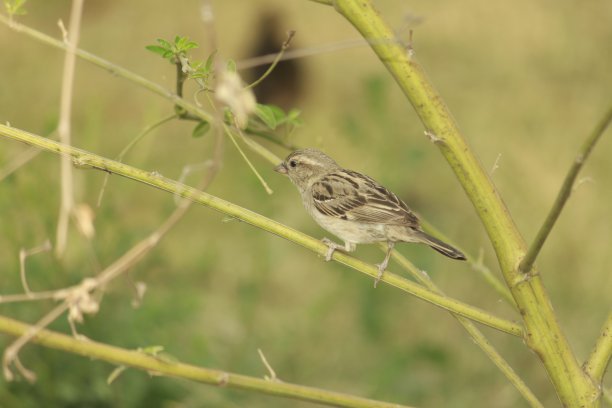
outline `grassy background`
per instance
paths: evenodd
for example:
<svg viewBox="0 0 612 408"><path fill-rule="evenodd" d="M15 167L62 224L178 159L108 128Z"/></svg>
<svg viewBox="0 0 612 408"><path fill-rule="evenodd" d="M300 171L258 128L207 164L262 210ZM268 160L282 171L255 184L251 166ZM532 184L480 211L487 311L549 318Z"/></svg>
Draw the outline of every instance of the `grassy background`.
<svg viewBox="0 0 612 408"><path fill-rule="evenodd" d="M167 352L186 362L257 376L266 374L256 351L260 347L282 380L419 406L525 406L522 399L447 313L383 285L374 291L371 280L278 238L238 222L223 222L223 215L196 206L156 249L130 273L130 279L146 281L148 290L141 308L133 308L130 280L120 279L108 288L98 315L88 318L79 330L89 338L128 348L163 345ZM610 102L612 91L612 2L520 1L493 4L476 0L427 2L380 0L377 5L405 41L405 21L413 21L416 54L444 98L484 166L491 169L499 155L499 167L492 176L524 236L530 241L545 216L576 150ZM407 102L367 46L318 54L304 60L306 95L299 102L305 123L292 137L296 145L321 147L347 167L366 172L394 190L414 208L472 254L483 250L486 263L497 273L495 257L479 220L441 155L423 135L423 128ZM611 306L612 182L612 138L605 136L581 175L590 179L575 192L538 261L561 324L581 360L586 357ZM130 369L109 387L105 381L113 366L29 345L21 354L23 362L40 376L36 384L0 382L0 406L298 407L311 405L150 376ZM187 35L203 45L195 55L204 59L211 51L199 15L199 1L187 0L174 4L157 0L110 1L86 3L79 46L169 87L174 87L174 68L143 48L156 39ZM65 260L45 254L28 259L28 274L32 290L61 288L98 272L153 230L174 209L171 196L113 176L95 222L97 236L90 247L72 230ZM73 144L113 158L141 129L172 111L169 102L81 61L77 63L73 117ZM18 252L55 236L59 197L59 163L56 156L43 154L0 184L0 294L19 293ZM63 54L1 26L0 30L1 120L38 134L47 134L57 121ZM213 1L219 56L239 60L249 54L259 14L272 8L282 13L283 29L298 30L293 47L319 47L357 38L357 34L333 9L306 1ZM226 145L222 172L208 191L316 236L325 235L305 214L294 187L254 154L252 159L276 193L268 197L231 144ZM200 162L210 154L211 140L190 138L192 124L171 122L149 136L125 160L131 164L177 178L185 164ZM423 247L405 245L398 247L453 296L512 319L516 316L466 264L450 261ZM517 339L483 329L547 407L558 404L539 361ZM68 20L70 1L29 0L24 23L58 37L57 19ZM94 206L104 175L92 171L76 171L77 200ZM33 322L51 307L50 303L1 305L1 313ZM0 166L26 147L11 142L0 141ZM376 248L360 247L356 255L377 263L382 255ZM63 319L51 327L68 331ZM272 147L282 157L288 152ZM1 337L2 349L10 339Z"/></svg>

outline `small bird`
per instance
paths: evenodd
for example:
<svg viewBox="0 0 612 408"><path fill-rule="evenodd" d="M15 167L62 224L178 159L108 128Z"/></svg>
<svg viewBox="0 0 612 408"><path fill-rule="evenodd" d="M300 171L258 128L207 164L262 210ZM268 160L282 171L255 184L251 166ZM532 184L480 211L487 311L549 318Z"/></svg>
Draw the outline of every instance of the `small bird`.
<svg viewBox="0 0 612 408"><path fill-rule="evenodd" d="M344 240L344 245L338 244L326 238L322 239L329 247L325 260L330 261L334 251L340 249L349 252L354 251L357 244L387 242L388 249L382 263L378 265L378 275L375 281L375 287L387 267L392 250L396 242L410 242L423 243L435 250L452 259L465 260L465 256L462 252L422 231L417 217L406 204L393 193L371 178L358 172L342 168L331 158L317 149L308 148L294 151L281 163L274 168L276 172L286 175L299 190L304 206L308 212L321 227Z"/></svg>

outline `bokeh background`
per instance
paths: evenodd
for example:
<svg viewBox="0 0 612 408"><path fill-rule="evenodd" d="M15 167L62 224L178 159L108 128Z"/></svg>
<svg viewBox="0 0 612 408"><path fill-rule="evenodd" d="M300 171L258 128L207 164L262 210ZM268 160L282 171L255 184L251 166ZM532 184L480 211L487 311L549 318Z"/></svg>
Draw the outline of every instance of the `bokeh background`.
<svg viewBox="0 0 612 408"><path fill-rule="evenodd" d="M527 404L448 313L383 284L374 290L370 278L323 259L289 242L196 205L159 246L130 272L107 288L99 313L78 327L81 333L95 340L127 348L163 345L166 352L185 362L255 376L267 374L256 352L260 347L282 380L417 406L488 407L519 407ZM379 0L377 6L404 42L413 28L416 55L436 85L485 168L496 168L492 177L526 240L531 240L548 210L577 149L612 100L612 3L606 0L483 2ZM213 0L218 57L241 61L255 53L263 16L274 14L278 31L297 30L292 49L309 49L312 55L299 60L297 98L289 102L301 110L304 124L289 137L295 145L321 147L345 166L368 173L391 188L421 214L472 255L483 251L485 263L498 275L495 256L473 208L441 155L423 134L423 128L407 101L368 46L343 47L359 38L355 30L331 8L303 0ZM612 137L606 134L581 174L582 180L537 261L560 321L580 359L585 359L612 304L612 212ZM22 361L39 376L36 383L0 381L0 407L305 407L309 404L147 375L128 369L110 386L105 383L114 366L31 345L21 352ZM158 39L186 35L202 44L193 57L205 59L211 52L211 39L200 20L200 1L86 1L79 46L172 89L175 68L143 48ZM89 244L71 227L67 255L58 261L50 252L28 259L28 276L32 290L46 290L71 285L107 266L163 222L175 205L171 195L112 176L101 206L95 210L96 238ZM173 111L170 102L83 61L78 61L74 95L73 144L112 158L145 127ZM18 251L55 238L59 200L59 157L44 153L0 183L0 294L20 293ZM57 123L63 53L0 25L0 120L38 134L47 135ZM276 193L268 196L230 142L226 143L222 170L208 191L317 237L325 235L304 212L294 187L254 153L248 154ZM212 137L191 138L192 123L172 122L153 132L124 161L177 179L185 165L201 162L211 156ZM425 247L404 245L398 248L451 295L511 319L518 317L467 263L452 262ZM559 405L538 359L517 339L482 328L547 407ZM30 0L21 22L59 38L58 19L68 22L70 1ZM76 170L76 201L95 207L104 174ZM1 313L33 323L52 307L51 302L0 305ZM27 148L21 144L0 140L0 167ZM133 281L146 281L147 291L140 308L133 307ZM376 263L382 255L377 247L360 247L356 256ZM51 328L69 333L65 318ZM288 151L267 143L281 157ZM0 336L2 350L12 339Z"/></svg>

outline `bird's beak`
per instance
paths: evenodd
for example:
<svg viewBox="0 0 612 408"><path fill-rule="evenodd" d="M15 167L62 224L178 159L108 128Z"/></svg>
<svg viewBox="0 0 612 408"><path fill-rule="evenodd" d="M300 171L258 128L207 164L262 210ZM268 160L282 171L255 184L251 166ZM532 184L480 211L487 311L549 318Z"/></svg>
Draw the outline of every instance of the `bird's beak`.
<svg viewBox="0 0 612 408"><path fill-rule="evenodd" d="M274 171L278 172L278 173L286 175L287 173L287 166L286 168L284 161L274 168Z"/></svg>

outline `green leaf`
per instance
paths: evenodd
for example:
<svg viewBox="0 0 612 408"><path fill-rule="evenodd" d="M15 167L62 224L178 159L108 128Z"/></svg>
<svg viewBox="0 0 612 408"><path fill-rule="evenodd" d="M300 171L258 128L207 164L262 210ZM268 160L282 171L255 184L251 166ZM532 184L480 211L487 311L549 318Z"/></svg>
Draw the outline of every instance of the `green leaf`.
<svg viewBox="0 0 612 408"><path fill-rule="evenodd" d="M159 44L167 50L172 50L173 47L171 43L166 40L159 38L158 37L157 41Z"/></svg>
<svg viewBox="0 0 612 408"><path fill-rule="evenodd" d="M192 132L192 137L196 138L204 136L210 129L211 127L210 123L206 121L200 121L194 128Z"/></svg>
<svg viewBox="0 0 612 408"><path fill-rule="evenodd" d="M168 53L168 50L163 47L155 45L149 45L145 47L148 50L156 54L160 55L165 58L167 53Z"/></svg>
<svg viewBox="0 0 612 408"><path fill-rule="evenodd" d="M208 57L206 61L205 66L206 71L210 71L212 68L214 61L214 59L217 53L217 50L214 50Z"/></svg>
<svg viewBox="0 0 612 408"><path fill-rule="evenodd" d="M21 15L25 15L27 12L23 7L27 0L4 0L4 4L8 14L11 16Z"/></svg>
<svg viewBox="0 0 612 408"><path fill-rule="evenodd" d="M164 350L164 347L160 345L156 345L152 346L148 346L143 348L138 348L137 351L148 355L155 356Z"/></svg>
<svg viewBox="0 0 612 408"><path fill-rule="evenodd" d="M298 109L293 108L289 111L287 115L287 123L292 125L295 126L301 126L303 123L302 119L299 116L301 115L301 111Z"/></svg>
<svg viewBox="0 0 612 408"><path fill-rule="evenodd" d="M230 59L231 60L228 60L226 67L227 71L232 72L236 72L237 68L236 67L236 63L234 60Z"/></svg>
<svg viewBox="0 0 612 408"><path fill-rule="evenodd" d="M178 52L184 52L189 50L190 49L196 48L199 46L197 42L191 40L187 37L180 36L176 36L174 41L175 43L175 47Z"/></svg>
<svg viewBox="0 0 612 408"><path fill-rule="evenodd" d="M198 43L197 43L193 41L189 41L183 45L182 50L186 51L192 49L197 48L199 47Z"/></svg>
<svg viewBox="0 0 612 408"><path fill-rule="evenodd" d="M269 128L273 130L277 128L278 122L276 117L274 111L270 105L257 104L255 113L258 118Z"/></svg>
<svg viewBox="0 0 612 408"><path fill-rule="evenodd" d="M279 107L275 105L268 105L268 106L272 111L278 124L283 123L286 119L286 115L282 108Z"/></svg>

